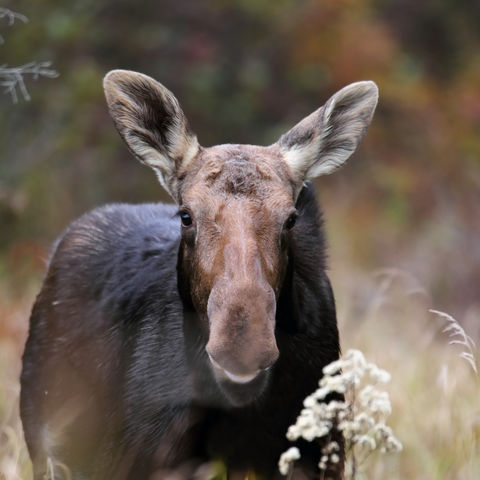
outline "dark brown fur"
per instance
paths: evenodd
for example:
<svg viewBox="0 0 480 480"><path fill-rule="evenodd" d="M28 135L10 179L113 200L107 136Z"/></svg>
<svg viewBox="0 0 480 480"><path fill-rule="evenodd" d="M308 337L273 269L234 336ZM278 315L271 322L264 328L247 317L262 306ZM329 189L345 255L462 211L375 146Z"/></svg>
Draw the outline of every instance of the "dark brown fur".
<svg viewBox="0 0 480 480"><path fill-rule="evenodd" d="M340 356L333 295L324 268L324 244L320 215L311 186L305 186L305 181L335 168L347 159L361 139L375 109L377 90L371 81L348 86L270 147L227 145L200 147L172 93L149 77L133 72L113 71L104 80L106 96L115 125L133 153L156 172L161 183L178 203L178 216L174 207L158 205L116 205L100 208L73 222L57 243L42 289L33 308L22 373L21 413L36 480L44 477L52 464L57 475L63 470L55 463L67 464L75 480L144 480L182 469L183 478L189 478L198 463L221 458L233 475L243 476L251 469L270 479L278 478L277 459L290 445L284 435L302 408L302 400L316 388L323 367ZM296 442L303 452L292 478L317 478L319 443ZM328 475L340 479L342 463Z"/></svg>

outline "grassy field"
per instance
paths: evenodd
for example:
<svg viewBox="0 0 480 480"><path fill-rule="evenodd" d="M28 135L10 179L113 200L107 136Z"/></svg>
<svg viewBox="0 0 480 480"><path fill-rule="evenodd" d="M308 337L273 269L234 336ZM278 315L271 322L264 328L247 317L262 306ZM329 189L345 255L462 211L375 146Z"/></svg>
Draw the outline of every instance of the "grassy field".
<svg viewBox="0 0 480 480"><path fill-rule="evenodd" d="M429 310L435 307L426 291L406 273L393 270L356 274L339 270L333 277L334 288L337 294L340 327L343 349L354 348L362 350L367 358L392 373L392 380L388 387L393 409L389 423L404 446L402 453L380 457L373 457L364 465L365 479L472 480L480 478L480 423L479 378L465 354L479 355L477 351L451 341L460 339L459 330L442 332L451 323L448 319ZM0 306L0 480L31 479L31 471L18 414L19 376L23 344L26 338L28 315L39 282L35 282L27 292L15 299L7 287L1 289Z"/></svg>
<svg viewBox="0 0 480 480"><path fill-rule="evenodd" d="M28 329L28 320L30 309L34 299L35 283L28 292L12 301L13 293L8 285L0 282L0 480L7 480L30 479L32 475L30 462L24 441L18 409L18 403L20 390L19 377L21 366L21 356Z"/></svg>
<svg viewBox="0 0 480 480"><path fill-rule="evenodd" d="M461 330L455 327L453 332L442 332L452 322L443 316L429 311L432 307L428 293L412 278L403 272L387 270L354 280L336 289L342 293L339 303L340 329L343 335L343 348L360 348L368 358L393 375L389 388L393 412L389 423L404 446L403 452L389 457L378 457L373 459L366 469L368 479L431 479L472 480L480 478L480 424L479 379L472 365L462 356L466 353L478 356L476 351L452 342L461 339L459 335L450 336ZM357 298L351 302L345 298Z"/></svg>

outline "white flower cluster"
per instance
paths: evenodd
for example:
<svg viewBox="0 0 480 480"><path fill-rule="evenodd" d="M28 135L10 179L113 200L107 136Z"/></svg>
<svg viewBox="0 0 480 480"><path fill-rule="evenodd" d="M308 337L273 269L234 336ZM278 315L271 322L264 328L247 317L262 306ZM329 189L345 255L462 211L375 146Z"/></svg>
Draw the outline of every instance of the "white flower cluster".
<svg viewBox="0 0 480 480"><path fill-rule="evenodd" d="M304 406L295 424L289 427L286 437L292 442L301 437L308 441L318 438L326 437L336 430L341 431L345 442L345 451L347 455L347 472L357 470L359 460L363 460L370 453L375 450L383 452L396 452L402 450L402 445L395 437L390 427L385 424L386 417L392 412L388 393L378 389L376 385L390 382L390 374L365 360L363 353L357 350L349 350L341 359L331 363L323 369L323 376L318 389L304 400ZM338 464L342 452L337 442L329 442L321 451L319 467L324 472L330 464ZM281 472L287 472L289 463L299 458L300 454L296 448L295 455L282 456ZM329 394L339 394L344 396L344 401L332 400L326 403ZM291 452L290 448L286 453ZM354 464L349 466L349 462Z"/></svg>
<svg viewBox="0 0 480 480"><path fill-rule="evenodd" d="M292 462L300 458L300 453L297 447L291 447L285 452L281 455L279 462L279 470L281 474L286 475L288 474L289 469Z"/></svg>
<svg viewBox="0 0 480 480"><path fill-rule="evenodd" d="M329 463L334 464L338 464L340 461L340 447L337 441L331 441L326 445L322 448L320 461L319 464L319 468L322 470L326 470Z"/></svg>

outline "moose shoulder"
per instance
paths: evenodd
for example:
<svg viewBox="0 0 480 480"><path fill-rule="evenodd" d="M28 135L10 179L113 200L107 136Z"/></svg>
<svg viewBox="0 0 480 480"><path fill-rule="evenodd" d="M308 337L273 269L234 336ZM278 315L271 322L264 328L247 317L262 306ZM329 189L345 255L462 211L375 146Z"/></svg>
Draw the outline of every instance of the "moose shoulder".
<svg viewBox="0 0 480 480"><path fill-rule="evenodd" d="M137 72L111 71L104 80L107 103L118 131L136 157L152 168L177 205L110 205L94 210L72 223L56 244L44 283L33 309L21 376L21 415L36 480L54 469L60 478L66 466L74 479L134 479L165 478L173 471L182 478L193 478L197 465L220 458L234 475L254 471L270 479L278 478L277 463L280 455L289 446L284 434L301 409L303 398L315 389L323 367L340 356L333 295L325 271L321 215L309 179L329 173L346 161L361 140L373 115L378 95L374 82L358 82L344 88L269 147L242 145L199 146L173 94L155 80ZM316 478L319 447L305 442L299 444L302 454L292 478ZM341 470L330 474L340 479Z"/></svg>

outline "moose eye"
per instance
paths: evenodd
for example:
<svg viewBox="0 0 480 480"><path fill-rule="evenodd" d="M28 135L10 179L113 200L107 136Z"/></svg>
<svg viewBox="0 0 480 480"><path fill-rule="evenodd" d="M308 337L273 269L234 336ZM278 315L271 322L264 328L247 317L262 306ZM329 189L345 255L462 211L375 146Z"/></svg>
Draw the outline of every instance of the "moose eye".
<svg viewBox="0 0 480 480"><path fill-rule="evenodd" d="M288 230L292 229L296 223L297 217L298 216L296 212L294 213L292 213L288 218L285 223L285 228Z"/></svg>
<svg viewBox="0 0 480 480"><path fill-rule="evenodd" d="M183 226L187 227L191 225L193 221L191 215L186 211L180 211L180 215L181 221Z"/></svg>

